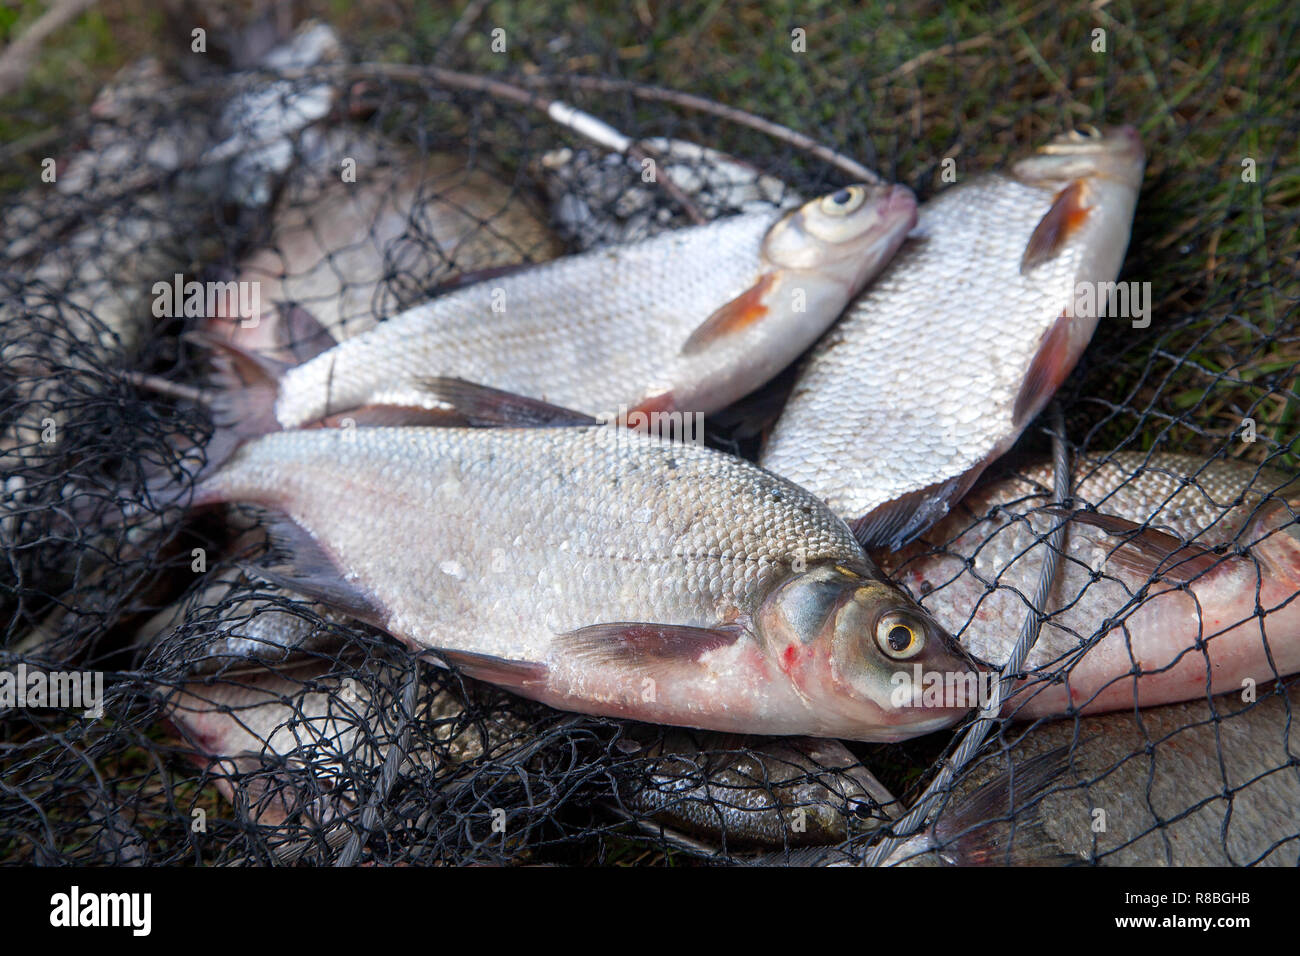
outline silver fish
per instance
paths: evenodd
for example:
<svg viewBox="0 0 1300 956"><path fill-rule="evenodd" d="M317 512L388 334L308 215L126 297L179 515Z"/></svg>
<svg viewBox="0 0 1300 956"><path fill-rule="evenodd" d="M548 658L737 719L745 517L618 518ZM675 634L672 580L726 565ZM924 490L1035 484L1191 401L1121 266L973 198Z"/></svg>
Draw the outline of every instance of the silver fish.
<svg viewBox="0 0 1300 956"><path fill-rule="evenodd" d="M1072 369L1098 324L1098 309L1076 296L1081 284L1113 281L1123 258L1143 171L1143 150L1135 132L1127 127L1100 135L1068 134L1013 167L1011 174L984 175L948 189L921 207L917 232L878 281L851 305L844 318L820 341L800 371L792 393L761 454L760 464L815 492L852 525L865 545L897 548L941 517L988 464L1008 449Z"/></svg>
<svg viewBox="0 0 1300 956"><path fill-rule="evenodd" d="M248 350L273 355L293 338L292 324L281 321L278 309L288 306L305 310L337 342L373 328L381 319L425 299L429 288L458 276L528 262L546 261L560 255L563 248L522 195L481 167L466 167L463 159L443 152L420 156L398 145L348 129L337 129L312 148L313 162L292 172L277 206L269 242L242 262L238 280L259 283L260 314L248 317L220 313L211 324L216 334ZM335 173L322 177L319 169L337 170L345 156L357 163L357 183L343 182Z"/></svg>
<svg viewBox="0 0 1300 956"><path fill-rule="evenodd" d="M556 149L543 155L536 167L550 199L558 233L570 244L583 251L605 245L637 242L685 224L681 211L664 204L658 178L662 176L687 195L708 221L733 212L756 213L802 205L803 199L785 183L729 155L685 140L653 138L640 143L658 162L654 181L646 182L647 169L640 160L613 153L596 154L588 150Z"/></svg>
<svg viewBox="0 0 1300 956"><path fill-rule="evenodd" d="M279 593L250 587L238 570L220 570L198 589L155 614L136 630L134 646L160 661L183 656L187 672L201 673L252 663L280 663L305 654L327 652L339 642L330 625L344 626L345 620L325 606L290 593Z"/></svg>
<svg viewBox="0 0 1300 956"><path fill-rule="evenodd" d="M284 516L271 524L283 548L298 555L281 583L385 629L415 648L435 650L468 673L561 709L734 732L896 741L953 724L975 701L930 699L906 681L914 666L963 679L975 672L940 628L874 570L844 524L805 491L744 461L700 446L669 444L626 429L599 426L556 428L348 428L277 432L248 442L195 490L194 503L252 502Z"/></svg>
<svg viewBox="0 0 1300 956"><path fill-rule="evenodd" d="M958 803L992 774L1004 774L1009 767L1032 767L1057 752L1060 771L1038 799L1033 826L1017 832L1008 828L1002 850L1014 859L1053 847L1067 859L1117 866L1295 866L1300 859L1300 751L1291 733L1300 703L1300 685L1293 681L1259 689L1257 701L1245 702L1237 695L1039 725L1024 734L1008 732L1008 751L974 767L954 791ZM941 848L945 841L924 837L900 848L890 859L914 862L917 850ZM944 832L956 835L957 829L944 824Z"/></svg>
<svg viewBox="0 0 1300 956"><path fill-rule="evenodd" d="M620 787L620 797L628 807L698 837L732 846L796 846L834 844L873 829L889 819L898 806L891 795L838 740L794 738L771 741L729 740L723 736L673 731L649 750L654 760L637 783Z"/></svg>
<svg viewBox="0 0 1300 956"><path fill-rule="evenodd" d="M1075 510L1067 526L1063 556L1047 609L1051 613L1027 662L1027 686L1007 703L1007 713L1029 718L1079 711L1087 713L1180 701L1240 688L1245 679L1261 684L1300 669L1300 498L1298 479L1249 464L1158 453L1115 453L1101 462L1080 460L1074 468ZM1051 466L1039 463L973 491L950 516L901 552L874 554L883 569L955 635L972 656L999 667L1007 660L1039 577L1049 531L1067 518L1051 508Z"/></svg>
<svg viewBox="0 0 1300 956"><path fill-rule="evenodd" d="M904 187L855 187L818 199L793 212L741 216L669 233L638 244L569 257L442 295L283 373L273 411L281 426L290 427L363 406L442 407L421 386L426 377L452 376L613 419L623 411L708 413L751 391L781 370L836 318L846 302L892 255L914 219L914 200Z"/></svg>
<svg viewBox="0 0 1300 956"><path fill-rule="evenodd" d="M377 772L398 740L400 711L397 691L407 679L401 667L387 660L371 659L368 672L360 670L360 662L345 655L340 660L299 658L271 669L262 667L231 670L158 690L169 721L194 750L193 759L209 771L223 796L237 806L243 796L251 818L262 826L281 826L293 816L312 827L323 827L347 817L362 802L356 782L369 779L363 768ZM512 717L496 715L479 722L464 718L465 703L456 695L421 682L416 691L409 751L398 772L410 777L440 773L523 739L527 725Z"/></svg>

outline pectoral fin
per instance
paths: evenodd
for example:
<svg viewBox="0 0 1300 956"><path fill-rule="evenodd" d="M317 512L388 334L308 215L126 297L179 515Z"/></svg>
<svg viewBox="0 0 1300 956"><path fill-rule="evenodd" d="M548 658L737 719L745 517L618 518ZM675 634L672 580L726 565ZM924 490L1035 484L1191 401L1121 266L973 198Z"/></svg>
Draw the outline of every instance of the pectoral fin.
<svg viewBox="0 0 1300 956"><path fill-rule="evenodd" d="M612 622L585 627L559 635L557 639L565 651L593 664L623 666L636 670L661 664L694 662L707 652L730 645L741 639L744 629L738 625L726 624L711 628L634 622Z"/></svg>
<svg viewBox="0 0 1300 956"><path fill-rule="evenodd" d="M1066 242L1086 221L1091 208L1087 203L1087 183L1083 180L1075 180L1058 194L1049 210L1042 218L1031 235L1021 261L1020 272L1024 274L1057 255Z"/></svg>
<svg viewBox="0 0 1300 956"><path fill-rule="evenodd" d="M764 299L775 284L777 277L776 273L765 273L756 283L743 293L719 308L702 323L690 336L681 349L681 355L691 355L702 351L721 339L750 327L767 315L770 310Z"/></svg>

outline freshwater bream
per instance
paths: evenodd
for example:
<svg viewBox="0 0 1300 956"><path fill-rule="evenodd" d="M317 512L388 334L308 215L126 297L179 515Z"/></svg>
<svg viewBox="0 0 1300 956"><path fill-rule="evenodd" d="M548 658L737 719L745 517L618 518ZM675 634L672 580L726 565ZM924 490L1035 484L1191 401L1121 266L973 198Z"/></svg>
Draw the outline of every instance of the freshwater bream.
<svg viewBox="0 0 1300 956"><path fill-rule="evenodd" d="M452 376L612 419L623 410L708 413L755 389L785 367L834 321L851 297L891 258L915 220L915 200L905 187L851 186L789 212L749 214L664 234L637 244L571 256L454 291L405 312L283 373L274 409L279 425L290 427L363 406L441 407L420 385L427 377Z"/></svg>
<svg viewBox="0 0 1300 956"><path fill-rule="evenodd" d="M1008 703L1006 713L1027 718L1081 711L1087 713L1187 700L1236 689L1248 678L1260 685L1300 668L1300 481L1266 467L1162 453L1116 453L1102 463L1082 459L1074 468L1074 504L1068 512L1051 507L1052 468L1043 462L974 490L945 520L898 554L876 553L880 566L904 587L977 658L1000 668L1010 653L1046 556L1046 537L1054 526L1067 521L1063 556L1046 611L1050 614L1026 663L1028 687Z"/></svg>
<svg viewBox="0 0 1300 956"><path fill-rule="evenodd" d="M840 741L818 738L786 738L754 740L677 730L667 732L649 750L644 771L632 785L619 785L619 797L630 809L654 815L655 820L704 839L722 841L727 847L752 845L774 847L838 844L853 835L876 829L900 809L892 796Z"/></svg>
<svg viewBox="0 0 1300 956"><path fill-rule="evenodd" d="M903 739L950 725L978 702L931 698L906 680L914 669L964 679L975 671L943 630L873 568L843 522L805 491L742 460L699 446L666 443L625 429L602 426L535 428L430 428L413 426L278 431L247 443L195 489L194 503L247 502L273 511L270 528L293 561L279 582L386 630L415 648L436 650L467 673L562 709L741 733L800 734L886 741Z"/></svg>
<svg viewBox="0 0 1300 956"><path fill-rule="evenodd" d="M1300 701L1300 683L1292 680L1258 688L1258 699L1245 702L1238 693L1127 713L1115 713L1007 730L1006 750L973 767L956 786L954 805L959 806L986 781L1012 771L1018 790L1034 808L1011 813L1006 801L987 815L1016 819L1017 827L1007 826L990 862L1041 858L1054 852L1063 856L1047 862L1091 862L1113 866L1295 866L1300 858L1300 772L1294 728ZM929 863L927 849L945 855L944 844L961 838L962 828L940 818L938 831L909 841L891 856L892 862ZM1040 788L1037 779L1044 764L1056 764L1057 772Z"/></svg>
<svg viewBox="0 0 1300 956"><path fill-rule="evenodd" d="M292 170L276 205L269 241L242 261L239 280L260 283L261 314L248 318L224 314L211 321L210 331L249 350L272 353L293 337L293 322L281 321L286 309L303 309L337 342L373 328L379 320L427 299L429 289L458 275L557 257L564 249L518 191L486 170L450 153L420 154L396 142L346 126L318 136L308 162ZM353 159L361 172L356 183L341 181L335 171L345 159Z"/></svg>
<svg viewBox="0 0 1300 956"><path fill-rule="evenodd" d="M1096 300L1078 294L1115 279L1125 251L1143 169L1143 150L1135 132L1128 127L1101 134L1067 134L1004 173L981 176L946 190L922 206L917 230L882 277L850 306L843 319L818 344L799 373L792 394L760 457L760 464L815 492L852 525L864 544L898 547L940 518L991 461L1008 449L1070 372L1099 321Z"/></svg>

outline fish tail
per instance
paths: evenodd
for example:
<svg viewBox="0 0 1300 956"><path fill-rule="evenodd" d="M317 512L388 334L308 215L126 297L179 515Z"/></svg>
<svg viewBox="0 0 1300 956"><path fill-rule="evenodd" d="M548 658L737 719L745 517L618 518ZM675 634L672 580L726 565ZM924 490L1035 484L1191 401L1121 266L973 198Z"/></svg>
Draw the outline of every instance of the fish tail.
<svg viewBox="0 0 1300 956"><path fill-rule="evenodd" d="M1043 798L1064 774L1068 766L1069 748L1058 748L1003 770L983 785L949 806L935 821L927 844L944 863L957 866L1038 865L1062 865L1080 862L1078 857L1066 853L1048 833L1039 812Z"/></svg>
<svg viewBox="0 0 1300 956"><path fill-rule="evenodd" d="M235 343L204 333L192 333L187 337L211 350L213 371L208 378L213 391L209 403L214 429L205 451L205 462L195 480L214 472L243 442L281 429L275 413L281 378L290 365L255 352Z"/></svg>

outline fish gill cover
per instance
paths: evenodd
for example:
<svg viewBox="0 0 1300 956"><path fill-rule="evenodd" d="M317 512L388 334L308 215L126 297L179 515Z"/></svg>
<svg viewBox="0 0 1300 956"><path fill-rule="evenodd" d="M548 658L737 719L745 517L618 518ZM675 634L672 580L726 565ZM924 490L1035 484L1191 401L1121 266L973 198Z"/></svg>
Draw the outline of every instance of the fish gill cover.
<svg viewBox="0 0 1300 956"><path fill-rule="evenodd" d="M25 84L4 99L0 275L0 607L6 692L0 708L0 861L22 864L877 862L912 857L951 862L1291 863L1300 855L1300 765L1290 726L1297 620L1296 500L1300 281L1300 7L1126 2L981 9L924 3L863 8L632 4L625 10L472 3L452 11L391 4L380 14L329 7L292 36L274 20L237 23L198 8L161 22L93 12L50 40ZM882 564L956 634L983 627L1011 643L1031 606L1037 569L1008 571L1016 556L1045 548L1065 509L1135 498L1138 515L1118 529L1073 521L1047 614L1020 720L994 721L974 758L940 794L924 836L906 814L968 737L971 724L902 744L783 741L709 734L557 712L423 661L382 633L261 579L249 570L277 549L238 508L187 517L157 489L204 453L212 421L193 391L209 385L210 354L182 333L201 330L293 358L294 304L346 336L485 269L499 269L850 183L852 160L927 197L1010 162L1069 128L1135 124L1148 160L1123 272L1150 311L1105 318L1055 402L951 516ZM1130 670L1172 671L1176 662L1141 643L1167 590L1195 605L1184 654L1205 686L1136 710ZM1059 691L1087 650L1118 626L1120 663L1110 678L1129 698L1102 716L1081 713L1104 687L1074 687L1059 721L1032 712L1032 690ZM791 371L708 423L708 443L753 459L794 378ZM556 100L596 117L647 150L618 159L556 119ZM60 56L87 57L108 87L72 97L54 66ZM237 282L222 325L207 301L187 312L184 282ZM1053 444L1072 461L1074 503L1053 500ZM1215 640L1243 621L1256 627L1234 658L1215 655ZM782 124L808 141L749 125L728 106ZM1149 524L1203 549L1160 551ZM901 389L925 354L894 354ZM1011 767L1014 798L982 786ZM1207 676L1252 654L1225 688ZM644 158L658 157L668 183L644 181ZM699 144L743 162L738 165L667 141ZM39 699L57 686L84 699ZM959 317L961 299L936 304Z"/></svg>

